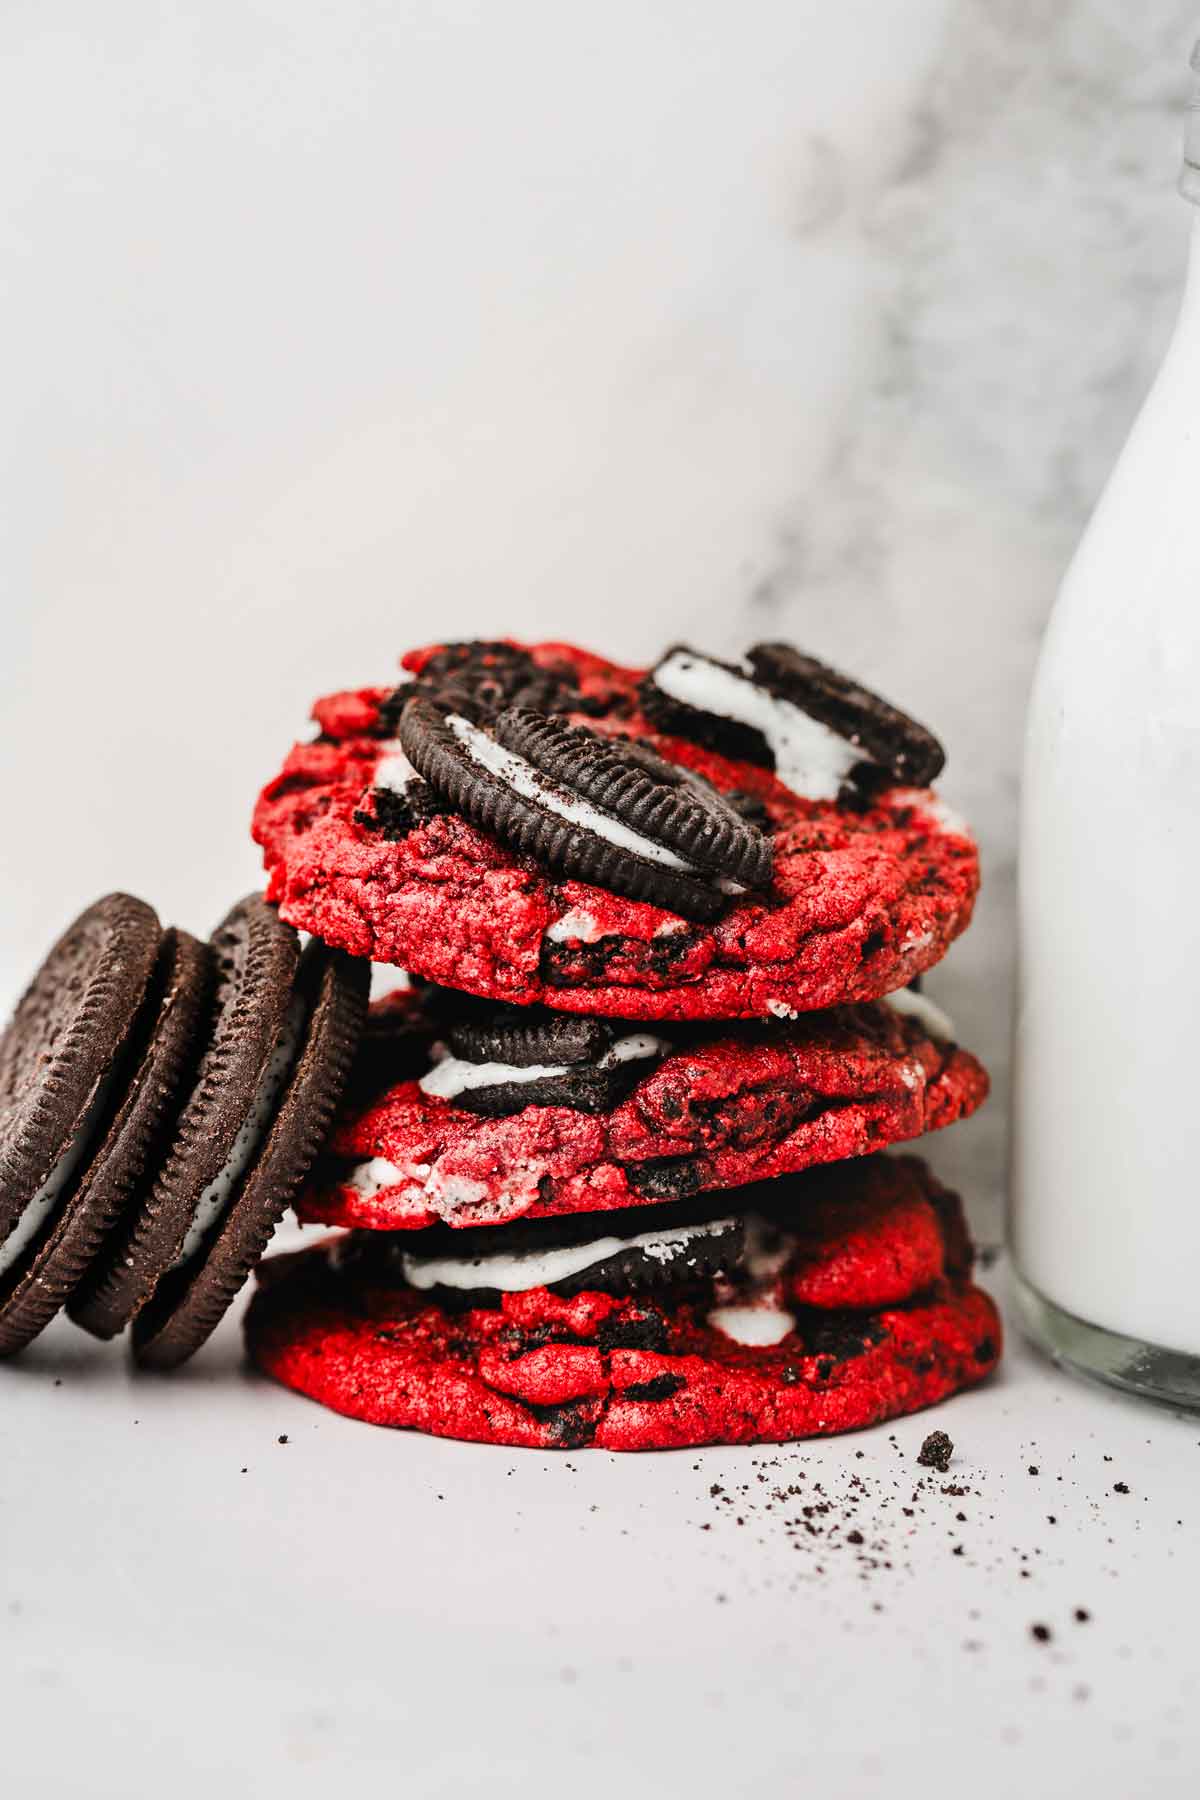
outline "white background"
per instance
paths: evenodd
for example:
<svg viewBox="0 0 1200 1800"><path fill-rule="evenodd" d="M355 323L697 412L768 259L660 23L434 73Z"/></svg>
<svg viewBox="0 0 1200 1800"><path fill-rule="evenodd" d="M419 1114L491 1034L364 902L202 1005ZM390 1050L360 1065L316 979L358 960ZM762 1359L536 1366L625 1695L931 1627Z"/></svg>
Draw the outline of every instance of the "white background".
<svg viewBox="0 0 1200 1800"><path fill-rule="evenodd" d="M385 679L405 645L451 634L555 634L637 659L682 635L721 651L783 634L871 679L940 730L951 748L946 793L980 828L988 884L976 927L930 984L998 1075L997 1103L934 1150L992 1237L1002 1188L1012 865L1020 713L1037 637L1064 562L1159 358L1179 292L1187 218L1172 194L1195 8L1181 0L684 0L479 4L9 0L0 11L0 792L0 997L12 995L54 930L102 889L124 886L201 931L259 878L248 813L319 691ZM1169 1711L1182 1705L1171 1519L1197 1453L1194 1430L1012 1365L1006 1382L952 1412L973 1427L995 1559L1033 1543L1017 1441L1049 1431L1064 1462L1101 1423L1144 1457L1160 1512L1079 1507L1046 1608L1118 1575L1125 1613L1092 1636L1094 1705L1070 1701L1076 1647L1030 1662L1025 1604L973 1586L998 1663L955 1648L976 1627L936 1578L897 1587L898 1625L863 1612L853 1576L793 1594L748 1551L676 1528L708 1487L674 1461L583 1464L622 1524L596 1525L579 1505L586 1479L534 1458L496 1493L496 1457L357 1433L237 1380L232 1329L189 1383L145 1400L61 1332L0 1390L0 1518L13 1612L5 1694L54 1734L66 1793L116 1714L120 1749L237 1781L256 1753L327 1793L328 1758L388 1768L426 1792L462 1792L461 1709L484 1723L508 1792L525 1766L599 1770L623 1785L722 1791L787 1770L838 1793L869 1781L873 1742L914 1782L926 1739L947 1759L922 1779L1068 1793L1070 1770L1109 1768L1115 1794L1151 1765L1156 1793L1197 1765ZM728 1564L741 1611L709 1604ZM303 1455L271 1449L275 1427L305 1434ZM614 1673L627 1624L636 1674ZM842 1472L847 1448L812 1453Z"/></svg>

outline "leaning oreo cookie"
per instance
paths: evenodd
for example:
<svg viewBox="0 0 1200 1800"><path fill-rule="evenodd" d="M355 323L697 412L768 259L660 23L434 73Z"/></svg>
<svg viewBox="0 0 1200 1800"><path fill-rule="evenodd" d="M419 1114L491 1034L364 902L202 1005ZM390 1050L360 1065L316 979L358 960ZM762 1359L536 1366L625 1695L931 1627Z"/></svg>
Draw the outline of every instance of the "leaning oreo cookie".
<svg viewBox="0 0 1200 1800"><path fill-rule="evenodd" d="M485 728L460 713L442 713L433 703L417 696L406 705L400 721L400 744L419 774L469 820L547 868L702 920L716 917L730 892L767 882L771 872L770 840L705 783L623 739L601 738L587 728L518 708L506 708Z"/></svg>
<svg viewBox="0 0 1200 1800"><path fill-rule="evenodd" d="M217 974L210 1034L153 1180L139 1193L119 1228L110 1234L68 1307L71 1318L97 1335L109 1338L138 1316L135 1352L141 1360L163 1366L181 1361L206 1338L241 1283L311 1161L348 1071L366 1003L367 969L343 956L317 948L300 971L297 935L256 895L234 908L210 940Z"/></svg>
<svg viewBox="0 0 1200 1800"><path fill-rule="evenodd" d="M165 1369L181 1364L208 1338L245 1282L316 1156L345 1083L363 1021L368 975L362 964L313 944L302 955L284 1028L299 1020L299 1040L275 1102L263 1104L285 1057L279 1039L252 1108L235 1139L226 1168L201 1199L177 1257L133 1322L133 1355L142 1365Z"/></svg>
<svg viewBox="0 0 1200 1800"><path fill-rule="evenodd" d="M0 1042L0 1353L18 1349L48 1321L80 1269L80 1247L95 1220L103 1230L114 1202L109 1188L95 1213L87 1198L88 1162L97 1145L110 1155L109 1132L126 1077L126 1063L153 986L162 933L153 909L131 896L113 893L88 908L60 937L22 998Z"/></svg>
<svg viewBox="0 0 1200 1800"><path fill-rule="evenodd" d="M184 1086L198 1056L212 984L212 957L208 946L174 928L164 934L152 979L96 1132L72 1180L65 1182L54 1213L23 1251L0 1257L0 1354L10 1354L30 1342L65 1303L129 1205L155 1163Z"/></svg>
<svg viewBox="0 0 1200 1800"><path fill-rule="evenodd" d="M503 1117L533 1106L561 1106L587 1113L603 1113L616 1106L671 1048L663 1037L603 1020L556 1015L537 1009L475 1007L449 1025L444 1052L418 1082L422 1094L452 1102L460 1108L489 1117Z"/></svg>
<svg viewBox="0 0 1200 1800"><path fill-rule="evenodd" d="M641 702L648 717L662 729L738 758L773 767L784 785L812 800L834 800L846 787L890 781L908 786L927 787L945 765L943 748L928 730L870 691L835 670L783 643L753 646L742 666L723 662L681 645L670 650L641 683Z"/></svg>

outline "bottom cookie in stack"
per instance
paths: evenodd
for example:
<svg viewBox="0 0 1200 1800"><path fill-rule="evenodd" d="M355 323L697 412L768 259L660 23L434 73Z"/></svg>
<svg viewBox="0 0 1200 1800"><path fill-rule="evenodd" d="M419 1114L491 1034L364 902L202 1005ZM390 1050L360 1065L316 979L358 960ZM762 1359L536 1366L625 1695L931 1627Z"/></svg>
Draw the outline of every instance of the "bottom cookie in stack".
<svg viewBox="0 0 1200 1800"><path fill-rule="evenodd" d="M631 1450L787 1440L842 1432L918 1410L986 1377L1001 1354L1001 1326L993 1301L970 1281L973 1255L960 1204L917 1158L878 1155L672 1205L510 1223L494 1229L355 1232L263 1264L245 1328L251 1358L283 1384L353 1418L454 1438L532 1447Z"/></svg>

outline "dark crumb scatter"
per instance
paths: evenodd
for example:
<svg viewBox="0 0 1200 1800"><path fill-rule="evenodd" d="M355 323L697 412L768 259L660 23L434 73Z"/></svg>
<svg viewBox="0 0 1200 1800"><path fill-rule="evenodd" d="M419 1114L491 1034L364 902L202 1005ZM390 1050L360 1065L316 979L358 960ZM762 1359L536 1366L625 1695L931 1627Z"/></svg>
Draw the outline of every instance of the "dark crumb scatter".
<svg viewBox="0 0 1200 1800"><path fill-rule="evenodd" d="M1039 1466L1031 1463L1028 1467L1028 1474L1031 1476L1037 1476L1040 1472Z"/></svg>
<svg viewBox="0 0 1200 1800"><path fill-rule="evenodd" d="M945 1432L936 1431L929 1434L922 1444L917 1460L921 1466L932 1468L941 1473L947 1473L954 1450L953 1442Z"/></svg>
<svg viewBox="0 0 1200 1800"><path fill-rule="evenodd" d="M1091 1616L1089 1611L1081 1606L1074 1609L1074 1619L1079 1623L1089 1622Z"/></svg>
<svg viewBox="0 0 1200 1800"><path fill-rule="evenodd" d="M1052 1634L1050 1627L1042 1623L1035 1623L1030 1628L1031 1634L1038 1643L1046 1643L1051 1640Z"/></svg>
<svg viewBox="0 0 1200 1800"><path fill-rule="evenodd" d="M1127 1484L1121 1480L1113 1484L1113 1490L1115 1494L1128 1495L1130 1490Z"/></svg>
<svg viewBox="0 0 1200 1800"><path fill-rule="evenodd" d="M855 1546L860 1546L865 1542L863 1533L859 1530L855 1529L846 1534L846 1542Z"/></svg>
<svg viewBox="0 0 1200 1800"><path fill-rule="evenodd" d="M279 1435L277 1439L278 1444L282 1445L286 1445L290 1442L288 1434L284 1433Z"/></svg>

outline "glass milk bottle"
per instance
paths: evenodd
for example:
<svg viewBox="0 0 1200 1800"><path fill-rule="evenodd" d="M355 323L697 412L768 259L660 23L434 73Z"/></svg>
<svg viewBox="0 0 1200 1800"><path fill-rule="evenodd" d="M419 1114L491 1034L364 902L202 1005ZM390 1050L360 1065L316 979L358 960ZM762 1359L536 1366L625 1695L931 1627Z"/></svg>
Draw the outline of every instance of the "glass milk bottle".
<svg viewBox="0 0 1200 1800"><path fill-rule="evenodd" d="M1020 969L1017 1010L1011 1232L1018 1304L1028 1332L1054 1355L1095 1375L1163 1399L1200 1404L1200 212L1193 221L1189 276L1179 322L1164 365L1071 565L1051 617L1032 693L1023 782L1019 896ZM1180 190L1200 208L1200 112L1193 106Z"/></svg>

